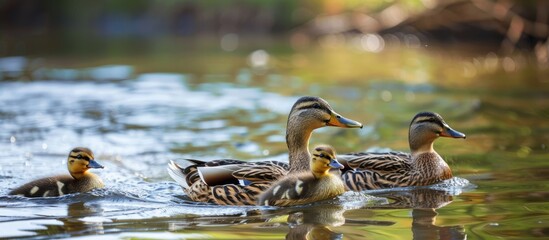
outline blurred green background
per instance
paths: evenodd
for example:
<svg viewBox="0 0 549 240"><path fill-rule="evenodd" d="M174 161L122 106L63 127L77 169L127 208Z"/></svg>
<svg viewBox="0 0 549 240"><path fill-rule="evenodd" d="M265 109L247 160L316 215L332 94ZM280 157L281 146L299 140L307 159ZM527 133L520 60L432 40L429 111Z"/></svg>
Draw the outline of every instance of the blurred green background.
<svg viewBox="0 0 549 240"><path fill-rule="evenodd" d="M544 1L501 1L479 0L472 1L404 0L368 1L338 0L310 1L271 0L261 1L147 1L141 0L109 1L63 1L1 0L0 5L0 56L65 57L98 59L96 58L130 58L140 56L184 59L185 55L202 56L206 59L208 54L222 54L229 58L248 53L259 48L279 54L287 54L311 50L319 46L327 48L344 44L353 48L354 52L379 52L392 47L401 47L458 52L467 49L472 56L483 56L490 51L502 56L530 52L539 64L547 64L548 4ZM208 61L200 58L193 62L179 62L178 68L182 70L195 69ZM301 67L308 62L299 56L280 63L281 67ZM513 68L513 63L508 59L504 64L508 70ZM173 61L158 63L153 67L162 67ZM215 68L224 66L201 66Z"/></svg>

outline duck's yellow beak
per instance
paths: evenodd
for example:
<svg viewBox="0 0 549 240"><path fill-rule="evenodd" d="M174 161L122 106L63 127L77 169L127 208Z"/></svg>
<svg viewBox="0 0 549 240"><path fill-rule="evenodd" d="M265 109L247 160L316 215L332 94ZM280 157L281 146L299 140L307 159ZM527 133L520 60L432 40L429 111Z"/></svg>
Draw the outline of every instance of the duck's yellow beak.
<svg viewBox="0 0 549 240"><path fill-rule="evenodd" d="M327 122L327 126L331 126L345 128L362 128L363 124L354 120L346 118L342 116L334 111L332 111L330 120Z"/></svg>

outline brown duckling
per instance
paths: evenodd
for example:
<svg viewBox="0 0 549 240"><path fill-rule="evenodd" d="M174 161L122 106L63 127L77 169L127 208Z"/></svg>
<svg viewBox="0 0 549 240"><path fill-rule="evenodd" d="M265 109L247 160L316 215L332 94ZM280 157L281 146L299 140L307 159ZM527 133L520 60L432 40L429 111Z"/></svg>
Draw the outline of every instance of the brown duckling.
<svg viewBox="0 0 549 240"><path fill-rule="evenodd" d="M434 141L440 137L459 138L466 138L465 134L452 129L443 119L439 114L431 112L420 112L411 121L409 129L409 142L411 153L397 152L376 153L364 152L340 155L339 159L344 165L348 166L343 173L342 177L346 185L350 190L357 191L372 189L413 186L422 186L434 184L453 177L451 169L441 156L434 150L433 145Z"/></svg>
<svg viewBox="0 0 549 240"><path fill-rule="evenodd" d="M345 192L345 187L343 182L339 176L330 172L330 168L341 169L345 167L337 161L335 151L331 146L325 145L321 145L314 148L310 162L311 170L293 173L281 179L274 183L264 192L259 196L258 205L277 206L288 206L305 204L333 198Z"/></svg>
<svg viewBox="0 0 549 240"><path fill-rule="evenodd" d="M66 194L89 191L93 189L105 187L102 181L97 175L87 171L92 168L102 168L104 167L95 161L93 153L90 149L82 147L79 147L72 149L68 157L67 166L70 175L62 175L43 178L32 181L21 186L13 190L8 194L13 195L22 195L26 197L46 197L61 196Z"/></svg>

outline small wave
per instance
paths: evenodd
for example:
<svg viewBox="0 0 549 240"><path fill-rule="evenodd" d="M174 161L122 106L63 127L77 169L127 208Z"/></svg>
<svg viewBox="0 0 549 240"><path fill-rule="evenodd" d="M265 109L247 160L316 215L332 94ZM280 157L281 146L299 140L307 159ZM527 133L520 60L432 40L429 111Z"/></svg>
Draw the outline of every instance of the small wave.
<svg viewBox="0 0 549 240"><path fill-rule="evenodd" d="M455 177L437 184L426 186L415 186L394 188L370 190L364 191L362 193L389 199L389 202L386 204L370 206L376 208L378 207L383 208L391 208L395 209L400 208L440 208L447 205L453 201L453 197L459 195L463 192L476 188L476 186L465 179L457 177Z"/></svg>
<svg viewBox="0 0 549 240"><path fill-rule="evenodd" d="M367 194L369 193L371 194L388 192L403 191L403 192L407 191L423 189L428 189L446 192L447 193L456 196L460 194L464 191L468 191L477 187L466 179L458 177L454 177L446 180L436 184L425 186L418 186L400 187L380 189L367 190L363 192Z"/></svg>
<svg viewBox="0 0 549 240"><path fill-rule="evenodd" d="M164 182L150 183L139 181L129 182L122 186L119 185L102 189L97 189L89 192L70 194L59 197L51 197L29 198L18 196L0 196L0 206L13 209L24 208L37 208L46 206L52 208L71 208L84 209L88 208L103 209L101 216L111 219L127 219L158 218L184 216L195 216L199 217L216 216L244 216L259 211L266 211L279 210L284 208L251 206L221 206L213 204L194 202L187 199L182 193L179 186L172 182ZM349 191L334 199L300 206L292 207L294 209L333 205L344 210L364 208L391 207L411 207L420 206L425 203L417 200L426 196L433 201L430 206L443 206L452 201L451 196L459 195L463 191L477 187L465 179L456 177L435 185L419 187L408 187L355 192ZM48 215L48 213L42 213L38 210L37 214ZM395 201L401 205L396 206Z"/></svg>

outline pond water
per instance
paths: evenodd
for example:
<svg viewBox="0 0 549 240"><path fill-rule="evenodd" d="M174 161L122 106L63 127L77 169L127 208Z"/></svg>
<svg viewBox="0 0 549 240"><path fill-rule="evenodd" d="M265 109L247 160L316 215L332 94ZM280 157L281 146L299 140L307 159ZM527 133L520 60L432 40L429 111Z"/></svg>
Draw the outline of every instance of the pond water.
<svg viewBox="0 0 549 240"><path fill-rule="evenodd" d="M250 55L212 56L211 64L202 58L203 67L189 67L190 56L182 60L172 57L150 60L139 58L107 60L78 60L78 64L57 59L22 57L3 58L0 62L3 79L0 83L0 224L0 237L43 239L56 238L123 239L136 238L159 239L273 239L313 237L320 239L521 239L549 237L549 92L547 71L531 68L526 59L513 59L513 69L508 68L509 59L495 56L470 57L452 53L428 52L416 50L389 50L376 54L357 53L344 49L324 49L299 54L256 52ZM310 144L328 143L336 147L339 152L396 150L407 151L407 126L415 113L426 110L439 112L453 128L468 135L466 140L439 139L434 146L454 170L455 178L435 186L347 193L335 200L293 208L245 207L223 207L192 202L186 199L180 188L168 175L166 167L169 160L190 157L199 159L234 158L248 160L286 160L285 129L287 115L294 101L302 95L322 96L339 114L365 123L363 130L326 128L316 130ZM107 168L93 171L106 182L106 189L54 198L27 198L7 195L8 191L31 179L65 172L66 156L74 146L86 146L93 150L98 161Z"/></svg>

